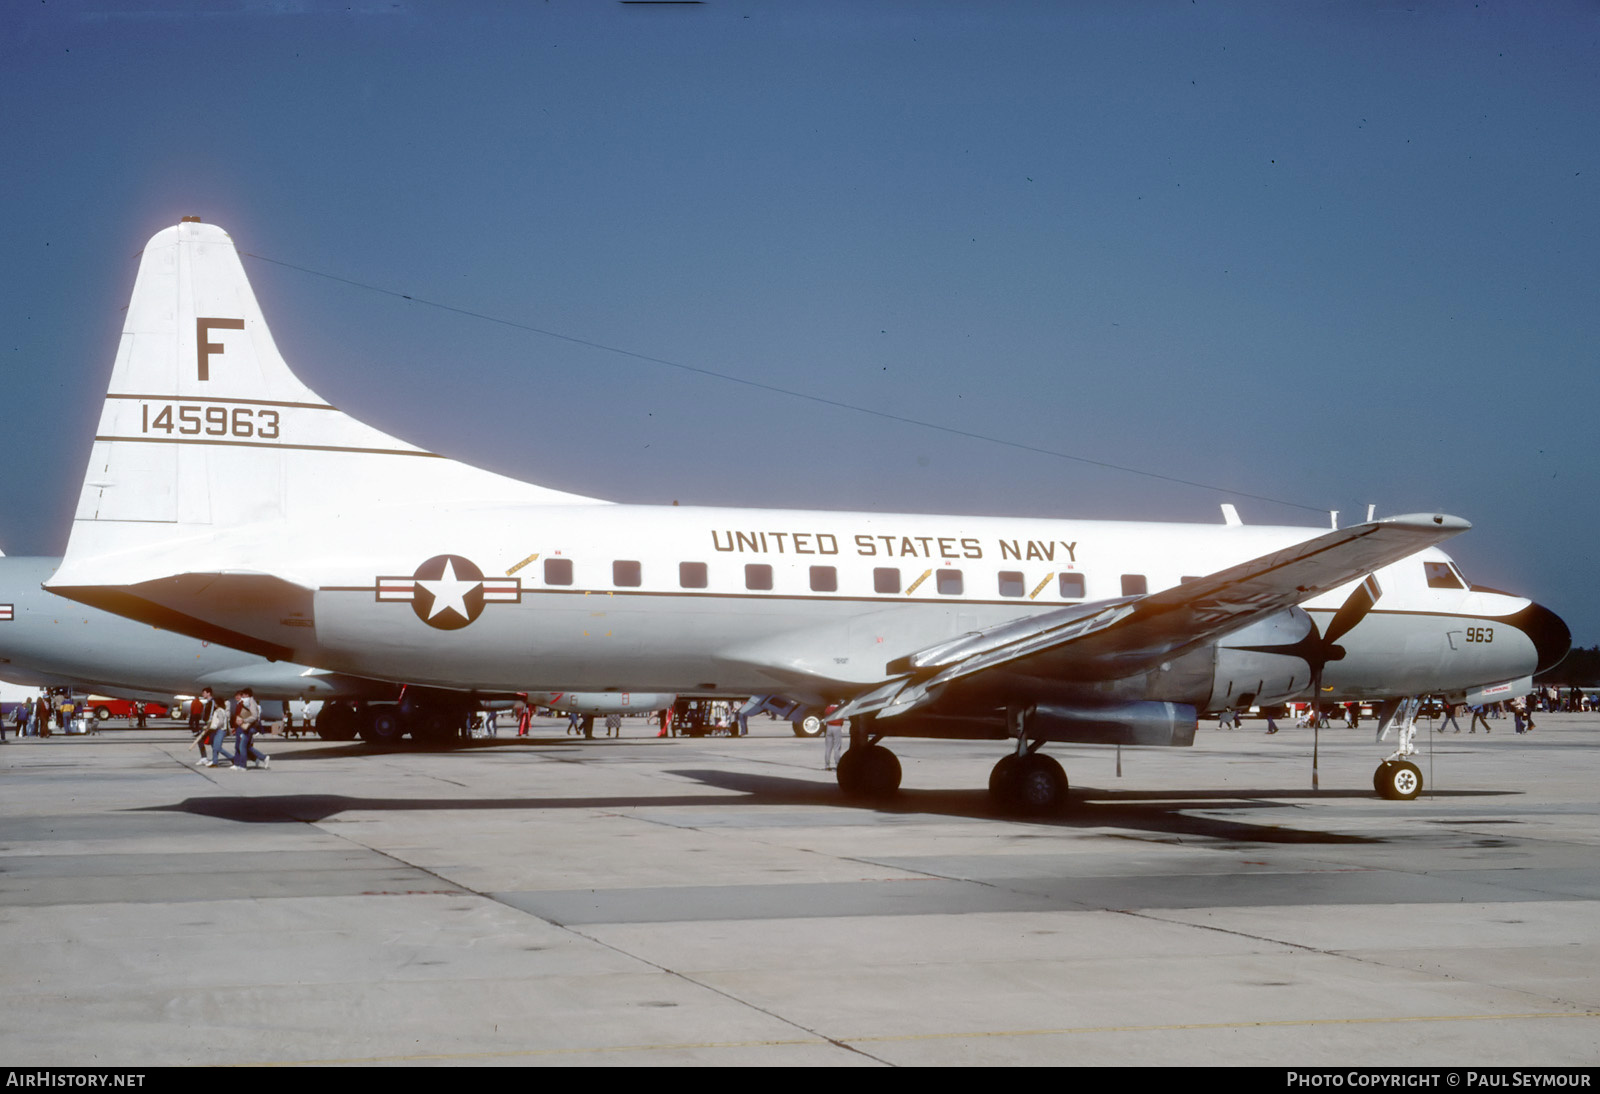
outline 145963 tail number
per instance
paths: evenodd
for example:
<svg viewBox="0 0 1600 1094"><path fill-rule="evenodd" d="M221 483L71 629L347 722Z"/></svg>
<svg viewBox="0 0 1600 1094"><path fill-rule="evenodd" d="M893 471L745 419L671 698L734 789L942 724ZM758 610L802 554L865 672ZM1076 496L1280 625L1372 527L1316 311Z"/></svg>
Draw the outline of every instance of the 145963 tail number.
<svg viewBox="0 0 1600 1094"><path fill-rule="evenodd" d="M141 407L141 433L160 431L169 434L222 436L270 440L279 438L279 413L273 409L181 403L156 406L146 404Z"/></svg>

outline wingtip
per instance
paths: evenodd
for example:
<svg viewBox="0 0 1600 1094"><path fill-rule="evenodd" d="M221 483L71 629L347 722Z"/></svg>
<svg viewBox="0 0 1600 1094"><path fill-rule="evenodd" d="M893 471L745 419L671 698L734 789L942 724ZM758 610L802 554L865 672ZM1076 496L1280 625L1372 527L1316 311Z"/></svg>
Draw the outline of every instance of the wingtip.
<svg viewBox="0 0 1600 1094"><path fill-rule="evenodd" d="M1413 528L1457 534L1469 530L1472 526L1468 520L1447 514L1437 513L1415 513L1383 518L1372 523L1387 525L1400 525Z"/></svg>

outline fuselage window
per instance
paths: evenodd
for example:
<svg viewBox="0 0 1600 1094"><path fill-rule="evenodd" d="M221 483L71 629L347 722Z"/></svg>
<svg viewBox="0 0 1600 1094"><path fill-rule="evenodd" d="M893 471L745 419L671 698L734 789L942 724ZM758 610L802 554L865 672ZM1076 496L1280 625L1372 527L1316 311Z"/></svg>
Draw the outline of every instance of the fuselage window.
<svg viewBox="0 0 1600 1094"><path fill-rule="evenodd" d="M1463 588L1463 584L1448 564L1439 562L1424 562L1427 583L1430 588L1457 589Z"/></svg>
<svg viewBox="0 0 1600 1094"><path fill-rule="evenodd" d="M890 567L874 568L874 592L881 594L898 594L901 590L900 572L898 568Z"/></svg>
<svg viewBox="0 0 1600 1094"><path fill-rule="evenodd" d="M707 564L702 562L680 562L679 569L680 587L688 589L702 589L708 587L708 571Z"/></svg>
<svg viewBox="0 0 1600 1094"><path fill-rule="evenodd" d="M631 561L615 560L613 564L613 584L618 587L639 587L642 581L641 563L637 561Z"/></svg>
<svg viewBox="0 0 1600 1094"><path fill-rule="evenodd" d="M1001 571L998 576L998 587L999 595L1003 597L1020 597L1025 594L1024 575L1017 571Z"/></svg>
<svg viewBox="0 0 1600 1094"><path fill-rule="evenodd" d="M837 592L837 579L836 568L832 566L811 566L810 571L810 587L812 591L823 592Z"/></svg>
<svg viewBox="0 0 1600 1094"><path fill-rule="evenodd" d="M745 569L745 583L747 589L764 591L773 589L773 567L769 564L746 564Z"/></svg>
<svg viewBox="0 0 1600 1094"><path fill-rule="evenodd" d="M1077 573L1060 573L1059 578L1059 592L1061 597L1065 599L1083 599L1085 595L1085 582L1084 575Z"/></svg>
<svg viewBox="0 0 1600 1094"><path fill-rule="evenodd" d="M1133 574L1126 574L1121 576L1122 596L1138 596L1145 595L1149 589L1145 575Z"/></svg>
<svg viewBox="0 0 1600 1094"><path fill-rule="evenodd" d="M573 565L571 560L566 558L547 558L544 562L544 581L546 585L561 586L570 586L573 582Z"/></svg>
<svg viewBox="0 0 1600 1094"><path fill-rule="evenodd" d="M942 595L961 595L963 591L963 578L962 571L957 569L941 569L936 572L937 591Z"/></svg>

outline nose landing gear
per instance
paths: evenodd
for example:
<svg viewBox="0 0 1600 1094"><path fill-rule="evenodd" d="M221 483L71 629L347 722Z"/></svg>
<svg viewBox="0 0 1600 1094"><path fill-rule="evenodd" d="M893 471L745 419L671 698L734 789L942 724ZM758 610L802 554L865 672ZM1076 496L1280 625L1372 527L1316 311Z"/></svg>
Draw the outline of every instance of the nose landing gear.
<svg viewBox="0 0 1600 1094"><path fill-rule="evenodd" d="M1387 800L1414 800L1423 789L1423 780L1419 768L1407 758L1415 754L1414 738L1416 730L1415 721L1420 709L1420 701L1415 697L1405 699L1390 700L1381 705L1377 739L1382 740L1390 728L1397 728L1397 750L1380 763L1374 774L1374 787L1379 796Z"/></svg>
<svg viewBox="0 0 1600 1094"><path fill-rule="evenodd" d="M1379 796L1388 800L1414 800L1421 792L1423 781L1419 769L1409 761L1386 759L1378 767L1374 775L1374 787Z"/></svg>

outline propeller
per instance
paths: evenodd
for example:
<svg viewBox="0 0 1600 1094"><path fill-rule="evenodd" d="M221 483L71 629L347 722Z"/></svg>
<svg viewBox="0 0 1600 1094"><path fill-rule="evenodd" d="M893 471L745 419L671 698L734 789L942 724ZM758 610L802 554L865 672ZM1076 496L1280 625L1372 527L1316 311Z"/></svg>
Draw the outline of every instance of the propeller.
<svg viewBox="0 0 1600 1094"><path fill-rule="evenodd" d="M1347 651L1336 643L1365 617L1381 595L1381 590L1374 576L1369 574L1351 593L1336 612L1325 635L1317 635L1316 624L1312 620L1312 632L1308 637L1311 647L1303 655L1311 669L1312 711L1314 734L1312 784L1313 791L1319 789L1320 704L1323 670L1328 662L1342 659Z"/></svg>
<svg viewBox="0 0 1600 1094"><path fill-rule="evenodd" d="M1310 620L1310 632L1293 645L1243 647L1239 648L1298 657L1307 663L1311 672L1311 710L1314 735L1312 787L1319 790L1320 705L1323 672L1327 663L1343 659L1347 651L1338 642L1365 618L1383 593L1374 575L1369 574L1347 597L1328 624L1327 633L1320 633L1314 619Z"/></svg>

